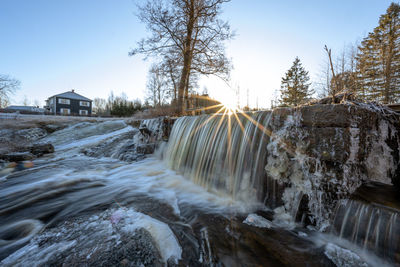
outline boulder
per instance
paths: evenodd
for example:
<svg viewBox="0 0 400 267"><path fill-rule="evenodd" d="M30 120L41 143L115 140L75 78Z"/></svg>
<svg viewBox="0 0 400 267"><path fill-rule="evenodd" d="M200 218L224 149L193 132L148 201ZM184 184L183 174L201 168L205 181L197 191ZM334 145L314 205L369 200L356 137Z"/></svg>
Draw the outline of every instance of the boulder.
<svg viewBox="0 0 400 267"><path fill-rule="evenodd" d="M304 214L321 229L327 226L327 222L336 204L337 200L347 198L359 187L366 182L375 181L388 184L393 184L400 189L400 118L396 113L382 106L371 104L349 102L344 104L317 104L292 108L279 108L272 111L270 124L267 126L272 133L267 149L267 157L265 169L268 179L273 179L285 187L282 195L276 197L284 199L285 208L288 213L295 214L297 209L298 218L302 218Z"/></svg>
<svg viewBox="0 0 400 267"><path fill-rule="evenodd" d="M30 153L31 153L36 156L39 157L45 154L53 153L54 151L54 147L52 144L48 143L44 144L33 144L29 149Z"/></svg>
<svg viewBox="0 0 400 267"><path fill-rule="evenodd" d="M36 156L29 152L13 152L5 154L0 154L0 159L3 160L11 162L17 162L31 160L35 158L35 157Z"/></svg>
<svg viewBox="0 0 400 267"><path fill-rule="evenodd" d="M25 141L35 141L47 135L47 133L44 129L38 128L30 128L28 129L23 129L15 131L13 134L15 138Z"/></svg>
<svg viewBox="0 0 400 267"><path fill-rule="evenodd" d="M155 148L155 144L142 144L137 146L136 150L138 154L150 154L154 153Z"/></svg>
<svg viewBox="0 0 400 267"><path fill-rule="evenodd" d="M50 124L41 123L43 124L40 125L42 129L44 129L48 134L49 132L49 134L59 130L61 130L67 127L67 125Z"/></svg>
<svg viewBox="0 0 400 267"><path fill-rule="evenodd" d="M142 135L145 135L150 136L152 132L152 131L147 128L146 124L142 124L141 126L140 124L139 130Z"/></svg>

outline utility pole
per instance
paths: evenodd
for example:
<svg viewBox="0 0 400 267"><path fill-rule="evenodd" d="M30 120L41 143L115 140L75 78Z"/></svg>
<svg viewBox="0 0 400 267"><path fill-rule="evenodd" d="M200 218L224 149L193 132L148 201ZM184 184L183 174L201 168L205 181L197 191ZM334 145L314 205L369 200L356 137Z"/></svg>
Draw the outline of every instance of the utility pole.
<svg viewBox="0 0 400 267"><path fill-rule="evenodd" d="M259 109L258 102L258 98L256 96L256 106L257 112Z"/></svg>
<svg viewBox="0 0 400 267"><path fill-rule="evenodd" d="M238 84L236 87L235 94L236 92L237 107L239 110L240 108L240 87Z"/></svg>
<svg viewBox="0 0 400 267"><path fill-rule="evenodd" d="M247 108L249 108L249 90L247 87L247 93L246 91L247 95Z"/></svg>

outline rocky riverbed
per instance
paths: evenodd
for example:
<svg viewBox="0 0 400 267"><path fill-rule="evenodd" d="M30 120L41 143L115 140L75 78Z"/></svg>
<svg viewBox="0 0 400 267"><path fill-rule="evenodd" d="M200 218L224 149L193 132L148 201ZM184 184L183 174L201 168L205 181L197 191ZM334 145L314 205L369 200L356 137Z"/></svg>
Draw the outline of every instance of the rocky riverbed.
<svg viewBox="0 0 400 267"><path fill-rule="evenodd" d="M393 245L381 250L371 245L370 240L379 245L392 241L380 238L388 228L395 234L398 230L398 203L392 198L378 196L397 190L394 186L398 178L398 119L396 114L376 106L348 103L337 105L316 105L293 109L278 109L272 112L233 115L229 118L221 116L204 116L174 120L162 118L137 121L125 120L51 121L47 123L29 122L29 127L21 125L1 129L4 138L13 149L4 152L15 152L18 145L31 154L34 146L54 147L54 151L31 159L33 165L0 174L0 259L4 266L48 265L97 266L101 265L144 266L176 265L203 266L219 265L234 266L278 265L289 266L381 266L396 264L398 251ZM323 227L315 221L318 209L326 211L320 219L329 225ZM378 181L387 183L384 187L379 183L373 189L365 182ZM378 220L382 205L391 212ZM355 225L353 221L359 221L358 233L346 226ZM356 211L356 217L349 221L348 210ZM375 192L374 199L365 200L371 192ZM353 201L361 201L364 206L359 206Z"/></svg>

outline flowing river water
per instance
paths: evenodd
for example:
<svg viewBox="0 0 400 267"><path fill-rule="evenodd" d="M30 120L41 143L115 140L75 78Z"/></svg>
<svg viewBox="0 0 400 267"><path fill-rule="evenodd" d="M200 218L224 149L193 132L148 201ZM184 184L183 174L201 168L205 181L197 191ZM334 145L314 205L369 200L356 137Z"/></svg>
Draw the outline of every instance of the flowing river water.
<svg viewBox="0 0 400 267"><path fill-rule="evenodd" d="M269 186L267 191L256 189L267 187L264 183L275 184L259 178L265 166L253 164L265 157L265 151L258 148L267 146L263 133L254 125L237 123L231 129L219 133L220 129L229 129L230 125L218 126L219 120L207 121L207 117L199 119L183 118L176 122L168 143L161 145L156 153L145 159L131 163L108 157L91 157L84 155L82 151L128 133L139 134L137 130L121 121L114 121L98 123L79 123L45 137L41 142L51 142L55 147L55 153L35 160L32 168L5 174L0 179L0 258L2 266L79 266L83 265L96 266L120 265L125 266L161 266L165 265L216 266L331 266L389 266L396 263L376 255L361 244L343 237L349 226L344 226L343 230L321 232L312 227L304 228L285 213L280 218L265 203L276 201L275 190L276 185ZM253 120L266 124L270 118L263 114L255 116ZM394 227L397 218L387 214L389 222ZM199 125L205 126L202 131L197 131ZM339 215L332 225L339 223ZM352 203L350 209L358 209ZM339 213L347 213L339 208Z"/></svg>

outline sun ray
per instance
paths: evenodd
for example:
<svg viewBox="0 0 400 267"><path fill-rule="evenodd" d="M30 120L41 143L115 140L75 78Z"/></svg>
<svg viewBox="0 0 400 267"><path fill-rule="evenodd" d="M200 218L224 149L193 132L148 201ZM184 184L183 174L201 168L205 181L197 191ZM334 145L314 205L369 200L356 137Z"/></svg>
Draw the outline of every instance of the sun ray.
<svg viewBox="0 0 400 267"><path fill-rule="evenodd" d="M220 118L218 122L218 125L216 127L216 131L214 131L214 133L210 140L212 145L213 144L215 143L216 136L217 138L217 133L219 133L223 121L227 111L225 107L225 109L224 112ZM214 164L215 163L214 161L210 163L210 164ZM208 166L210 165L206 166L206 168L210 168L210 166ZM211 177L210 177L206 179L211 179ZM215 148L216 147L212 148L215 149ZM209 181L206 182L209 183Z"/></svg>
<svg viewBox="0 0 400 267"><path fill-rule="evenodd" d="M284 141L280 136L278 136L271 131L265 128L265 127L258 123L252 118L245 113L243 112L240 114L242 114L252 123L262 131L266 134L272 138L277 138L278 142L279 143L280 143L282 148L286 150L287 152L293 156L295 155L295 150L289 143Z"/></svg>
<svg viewBox="0 0 400 267"><path fill-rule="evenodd" d="M218 114L222 112L222 110L226 107L222 106L218 111L210 116L210 117L197 127L196 128L193 132L190 137L191 137L196 133L214 117L218 115Z"/></svg>
<svg viewBox="0 0 400 267"><path fill-rule="evenodd" d="M242 131L247 142L250 143L250 140L245 131L245 129L242 123L237 114L237 112L234 112L233 115L234 115L236 120L237 120L238 124L241 129L241 131Z"/></svg>
<svg viewBox="0 0 400 267"><path fill-rule="evenodd" d="M224 105L222 104L218 104L210 106L206 107L202 107L189 110L191 111L199 111L212 109L220 107L224 107Z"/></svg>
<svg viewBox="0 0 400 267"><path fill-rule="evenodd" d="M228 149L227 151L228 155L229 169L231 169L231 158L230 154L231 150L231 116L228 116L228 127L227 131L228 145Z"/></svg>

